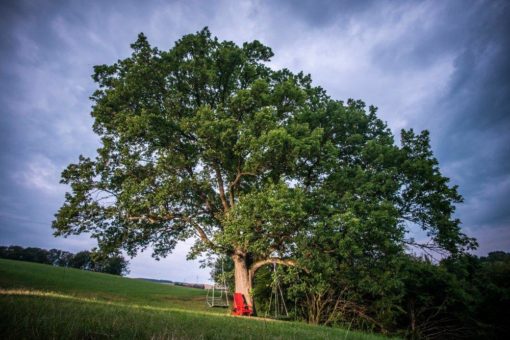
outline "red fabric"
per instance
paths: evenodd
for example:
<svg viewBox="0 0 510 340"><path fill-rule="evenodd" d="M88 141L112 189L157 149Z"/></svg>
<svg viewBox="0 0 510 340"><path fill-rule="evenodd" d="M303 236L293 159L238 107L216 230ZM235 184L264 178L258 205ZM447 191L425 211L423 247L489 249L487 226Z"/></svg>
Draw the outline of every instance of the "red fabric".
<svg viewBox="0 0 510 340"><path fill-rule="evenodd" d="M247 304L244 297L242 293L236 293L238 292L234 293L234 307L232 311L232 315L245 315L249 316L252 315L253 311L251 308L251 306L247 305Z"/></svg>

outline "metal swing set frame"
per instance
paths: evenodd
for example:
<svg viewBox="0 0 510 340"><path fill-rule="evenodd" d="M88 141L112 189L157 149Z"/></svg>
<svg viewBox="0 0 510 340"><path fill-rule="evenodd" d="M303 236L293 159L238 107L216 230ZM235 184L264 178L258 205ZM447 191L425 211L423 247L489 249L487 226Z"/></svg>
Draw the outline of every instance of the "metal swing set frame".
<svg viewBox="0 0 510 340"><path fill-rule="evenodd" d="M268 309L265 314L265 317L271 316L271 310L274 302L274 314L273 319L285 319L289 317L289 315L282 289L280 283L280 278L277 269L276 263L273 263L273 278L271 284L272 291L269 302Z"/></svg>
<svg viewBox="0 0 510 340"><path fill-rule="evenodd" d="M215 281L212 288L207 289L206 302L209 307L229 307L228 292L228 287L226 283L224 272L223 261L222 262L222 272L220 285Z"/></svg>

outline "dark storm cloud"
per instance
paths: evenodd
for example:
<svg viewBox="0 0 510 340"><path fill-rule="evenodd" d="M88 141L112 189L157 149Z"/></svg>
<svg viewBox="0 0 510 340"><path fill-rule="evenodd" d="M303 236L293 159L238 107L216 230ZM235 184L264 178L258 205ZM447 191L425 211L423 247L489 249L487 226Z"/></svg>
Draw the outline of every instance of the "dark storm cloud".
<svg viewBox="0 0 510 340"><path fill-rule="evenodd" d="M374 10L374 5L377 1L370 1L366 0L362 1L334 0L296 1L289 0L278 2L282 5L281 10L287 11L290 17L295 17L299 20L300 19L307 23L311 28L315 28L335 24L347 25L349 22L349 18L369 10Z"/></svg>
<svg viewBox="0 0 510 340"><path fill-rule="evenodd" d="M466 202L457 210L466 231L480 238L481 252L497 248L510 249L510 221L507 206L510 199L510 113L509 63L510 47L509 9L506 1L274 1L146 1L13 1L1 1L0 19L0 244L11 243L76 250L94 246L86 237L68 240L54 239L49 226L53 215L63 201L64 187L58 184L60 171L80 154L94 156L99 141L91 132L90 103L88 98L95 88L90 76L93 65L113 62L130 54L129 45L141 30L146 33L151 43L161 49L169 49L177 38L207 26L221 39L233 40L238 43L258 39L272 47L276 55L271 65L311 73L316 84L324 87L335 99L360 98L379 107L381 116L396 133L401 128L430 129L432 136L432 144L443 171L459 186ZM132 274L144 266L148 268L150 260L141 256ZM155 273L143 275L166 277ZM178 249L183 258L186 250Z"/></svg>
<svg viewBox="0 0 510 340"><path fill-rule="evenodd" d="M435 150L447 174L459 186L466 203L459 206L459 215L468 229L476 234L491 232L490 228L510 228L510 211L506 208L510 199L510 109L510 32L509 7L507 2L479 2L467 8L462 4L454 3L443 12L445 17L440 22L449 24L451 28L442 25L438 27L439 33L434 35L435 44L422 44L430 48L429 54L442 53L449 49L453 57L453 70L447 88L437 101L432 103L416 122L422 126L429 126L433 133ZM415 59L424 60L420 53L415 53ZM503 240L507 246L510 240Z"/></svg>
<svg viewBox="0 0 510 340"><path fill-rule="evenodd" d="M427 128L431 130L434 149L444 171L460 189L466 202L459 206L458 214L468 232L483 239L494 238L500 240L499 247L510 248L509 232L510 228L510 212L507 207L510 200L510 89L510 8L508 2L502 1L456 2L441 2L427 9L423 16L415 22L414 28L389 45L379 46L374 54L374 62L395 72L405 72L410 69L425 67L436 60L451 58L453 69L443 91L439 92L436 99L424 104L415 118L408 124L417 128ZM481 241L480 252L492 250Z"/></svg>
<svg viewBox="0 0 510 340"><path fill-rule="evenodd" d="M441 136L444 144L439 147L438 153L452 162L459 162L463 169L459 169L463 176L458 179L466 198L466 205L460 210L465 219L473 224L472 227L485 223L510 226L510 212L507 208L510 196L510 65L508 57L510 53L510 23L508 7L503 11L495 11L491 19L480 33L483 39L474 39L455 60L455 71L452 78L452 86L439 103L439 107L449 114L446 125Z"/></svg>

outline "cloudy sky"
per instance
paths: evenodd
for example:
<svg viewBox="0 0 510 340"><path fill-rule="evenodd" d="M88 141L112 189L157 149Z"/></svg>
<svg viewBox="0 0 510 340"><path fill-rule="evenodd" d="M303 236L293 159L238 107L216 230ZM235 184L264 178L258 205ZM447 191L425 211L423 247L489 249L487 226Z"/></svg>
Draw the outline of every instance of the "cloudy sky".
<svg viewBox="0 0 510 340"><path fill-rule="evenodd" d="M275 55L270 66L310 73L316 84L324 88L336 99L356 98L379 107L381 116L395 133L404 128L427 129L431 132L433 148L444 174L459 186L466 202L457 208L466 233L479 239L480 247L476 252L483 255L492 250L510 250L510 2L506 1L163 1L114 1L2 0L0 6L0 245L14 244L77 251L93 247L96 243L85 236L62 239L54 239L50 226L54 214L62 203L66 187L59 184L60 173L66 165L77 160L79 154L94 156L98 141L91 128L89 97L95 89L91 76L93 65L111 63L130 54L129 45L143 31L151 43L161 49L169 49L181 35L195 32L206 26L219 38L240 43L257 39L273 48ZM198 263L185 261L188 245L183 244L167 259L157 262L146 252L131 261L131 276L161 278L191 282L208 280L208 270L199 270Z"/></svg>

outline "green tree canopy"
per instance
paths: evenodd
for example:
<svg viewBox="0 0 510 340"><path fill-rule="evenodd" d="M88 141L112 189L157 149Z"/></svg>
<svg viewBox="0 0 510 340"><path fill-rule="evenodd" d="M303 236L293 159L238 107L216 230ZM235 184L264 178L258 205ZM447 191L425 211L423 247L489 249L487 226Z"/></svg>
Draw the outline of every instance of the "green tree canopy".
<svg viewBox="0 0 510 340"><path fill-rule="evenodd" d="M151 47L143 33L132 46L132 55L111 65L95 66L93 78L99 88L92 94L94 129L101 139L101 146L95 159L80 156L79 163L69 165L62 175L62 182L69 185L71 189L53 224L56 235L90 233L105 253L123 249L133 256L140 250L152 245L156 257L168 255L179 241L195 237L192 256L207 252L229 255L234 260L236 289L249 297L253 275L263 265L274 262L290 265L306 264L316 243L323 253L334 252L339 256L357 253L375 258L402 251L407 244L418 244L405 236L410 224L419 226L428 233L430 240L418 246L430 246L456 253L474 245L474 241L461 233L458 220L453 217L455 205L463 199L441 174L431 150L428 132L402 131L401 146L396 145L389 129L376 115L376 107L367 108L362 101L338 101L330 98L322 88L313 86L309 75L270 68L267 63L273 55L271 49L256 41L239 45L212 37L208 29L184 36L167 52Z"/></svg>

